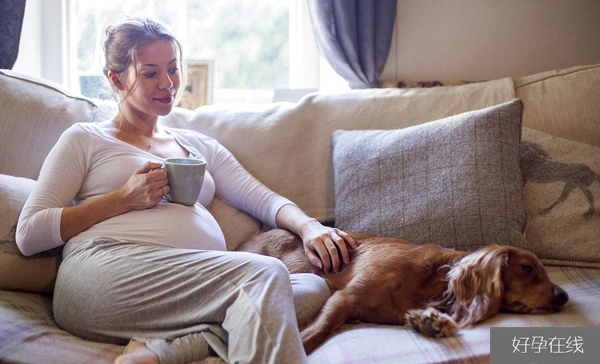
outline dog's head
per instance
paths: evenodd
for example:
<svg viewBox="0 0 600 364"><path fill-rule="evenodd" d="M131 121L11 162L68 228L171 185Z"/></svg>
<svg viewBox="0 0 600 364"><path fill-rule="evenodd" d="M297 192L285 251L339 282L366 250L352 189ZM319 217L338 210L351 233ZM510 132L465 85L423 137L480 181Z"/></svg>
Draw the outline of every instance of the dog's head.
<svg viewBox="0 0 600 364"><path fill-rule="evenodd" d="M545 314L557 312L568 301L568 294L550 281L544 267L535 255L527 251L512 247L495 245L486 247L467 255L454 265L448 274L449 282L448 289L446 293L447 301L454 320L462 327L482 321L501 311L538 314Z"/></svg>
<svg viewBox="0 0 600 364"><path fill-rule="evenodd" d="M508 259L502 273L504 288L501 310L509 312L540 314L546 314L558 312L563 305L568 301L568 294L562 289L550 281L544 267L535 255L527 251L511 247L506 247Z"/></svg>

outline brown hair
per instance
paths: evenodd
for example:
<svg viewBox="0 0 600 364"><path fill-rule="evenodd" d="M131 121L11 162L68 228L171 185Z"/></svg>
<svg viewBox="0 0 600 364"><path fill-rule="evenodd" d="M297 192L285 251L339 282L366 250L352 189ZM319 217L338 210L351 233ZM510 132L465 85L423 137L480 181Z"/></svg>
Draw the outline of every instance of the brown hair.
<svg viewBox="0 0 600 364"><path fill-rule="evenodd" d="M135 65L137 50L142 46L152 43L161 39L165 39L174 42L177 47L179 59L179 67L182 80L180 89L186 85L186 73L184 69L182 49L180 42L176 39L172 32L159 22L149 18L132 17L125 20L120 23L113 26L109 26L106 31L106 39L104 43L105 65L102 71L108 79L108 71L110 71L120 75L126 72L131 64ZM139 79L136 68L134 83L124 97L120 100L119 105L133 93L139 84ZM181 98L182 93L177 91L176 102ZM109 79L109 84L112 84Z"/></svg>

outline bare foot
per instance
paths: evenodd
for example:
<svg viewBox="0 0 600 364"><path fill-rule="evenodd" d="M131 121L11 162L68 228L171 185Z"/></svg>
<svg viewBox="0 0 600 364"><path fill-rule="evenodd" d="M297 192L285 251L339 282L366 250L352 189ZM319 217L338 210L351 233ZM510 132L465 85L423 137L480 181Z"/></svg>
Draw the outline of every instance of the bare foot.
<svg viewBox="0 0 600 364"><path fill-rule="evenodd" d="M158 356L152 351L146 347L142 342L132 341L127 348L123 355L119 356L115 361L114 364L159 364Z"/></svg>

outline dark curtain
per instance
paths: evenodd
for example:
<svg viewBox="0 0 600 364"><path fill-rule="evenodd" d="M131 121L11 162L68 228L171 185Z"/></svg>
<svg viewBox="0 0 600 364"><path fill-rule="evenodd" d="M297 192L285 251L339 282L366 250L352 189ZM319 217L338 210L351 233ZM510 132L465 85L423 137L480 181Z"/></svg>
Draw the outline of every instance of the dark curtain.
<svg viewBox="0 0 600 364"><path fill-rule="evenodd" d="M0 69L10 69L13 67L17 57L25 8L25 0L0 0Z"/></svg>
<svg viewBox="0 0 600 364"><path fill-rule="evenodd" d="M379 87L379 77L385 65L389 50L395 21L397 0L308 0L310 15L316 42L320 52L338 74L348 81L351 88L370 88Z"/></svg>

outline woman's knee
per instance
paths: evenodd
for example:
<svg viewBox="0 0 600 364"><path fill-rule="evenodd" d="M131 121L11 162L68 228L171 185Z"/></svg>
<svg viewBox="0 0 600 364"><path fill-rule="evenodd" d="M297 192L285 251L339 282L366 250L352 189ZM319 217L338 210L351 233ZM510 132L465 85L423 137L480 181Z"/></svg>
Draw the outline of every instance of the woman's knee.
<svg viewBox="0 0 600 364"><path fill-rule="evenodd" d="M299 274L291 274L291 281L297 318L299 327L307 324L321 308L329 298L331 294L329 287L325 280L317 275L305 273Z"/></svg>
<svg viewBox="0 0 600 364"><path fill-rule="evenodd" d="M289 277L289 272L283 262L279 259L267 256L263 256L264 259L261 263L266 265L270 271L272 271L277 274L281 274Z"/></svg>
<svg viewBox="0 0 600 364"><path fill-rule="evenodd" d="M283 263L279 259L272 257L263 255L251 253L240 253L243 255L244 265L245 266L254 271L261 272L266 272L272 275L283 276L289 277L289 273L287 269Z"/></svg>

